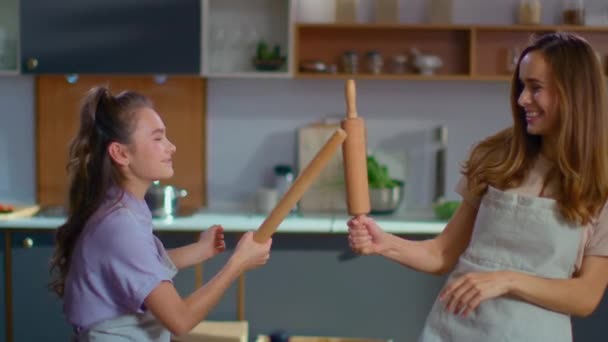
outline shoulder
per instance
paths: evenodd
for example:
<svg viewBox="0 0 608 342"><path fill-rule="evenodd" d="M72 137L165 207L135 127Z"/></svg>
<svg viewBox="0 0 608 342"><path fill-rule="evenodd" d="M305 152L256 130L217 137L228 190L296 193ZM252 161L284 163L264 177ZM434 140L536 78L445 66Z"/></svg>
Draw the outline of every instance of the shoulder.
<svg viewBox="0 0 608 342"><path fill-rule="evenodd" d="M146 225L136 218L129 208L118 204L110 209L101 216L90 222L89 235L90 242L93 242L101 247L110 250L114 250L124 248L128 249L132 242L153 241L152 231L152 227Z"/></svg>

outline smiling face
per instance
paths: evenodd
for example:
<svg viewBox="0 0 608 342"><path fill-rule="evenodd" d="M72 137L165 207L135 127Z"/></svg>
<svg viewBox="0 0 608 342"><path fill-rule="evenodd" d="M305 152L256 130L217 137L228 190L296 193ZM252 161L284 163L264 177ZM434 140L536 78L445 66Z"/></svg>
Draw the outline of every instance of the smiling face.
<svg viewBox="0 0 608 342"><path fill-rule="evenodd" d="M558 132L560 120L557 109L557 98L554 84L550 76L550 67L540 51L531 51L523 57L519 66L519 79L524 86L517 100L519 106L523 108L525 112L526 126L527 132L532 135L537 135L545 137L555 136Z"/></svg>
<svg viewBox="0 0 608 342"><path fill-rule="evenodd" d="M156 180L170 178L174 173L172 161L172 157L177 148L167 139L165 125L158 114L152 109L147 107L143 107L136 110L136 126L131 138L131 142L127 151L129 162L128 166L131 174L140 180L146 182L151 182Z"/></svg>

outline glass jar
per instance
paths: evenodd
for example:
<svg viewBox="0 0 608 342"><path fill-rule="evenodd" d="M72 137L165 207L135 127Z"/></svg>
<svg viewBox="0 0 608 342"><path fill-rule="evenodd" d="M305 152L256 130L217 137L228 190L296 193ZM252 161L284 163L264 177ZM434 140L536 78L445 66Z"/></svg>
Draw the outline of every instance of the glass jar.
<svg viewBox="0 0 608 342"><path fill-rule="evenodd" d="M351 74L356 74L358 71L358 57L356 52L354 51L348 50L350 51L345 51L342 57L342 64L344 73Z"/></svg>
<svg viewBox="0 0 608 342"><path fill-rule="evenodd" d="M519 20L519 24L528 25L535 25L540 24L541 20L541 4L540 0L520 0L519 10L518 12Z"/></svg>
<svg viewBox="0 0 608 342"><path fill-rule="evenodd" d="M376 74L381 74L383 69L383 58L381 54L377 51L373 50L371 51L370 51L366 54L367 70L369 73Z"/></svg>
<svg viewBox="0 0 608 342"><path fill-rule="evenodd" d="M584 25L585 22L584 17L585 19L584 0L565 0L564 3L562 15L563 15L563 23L567 25Z"/></svg>

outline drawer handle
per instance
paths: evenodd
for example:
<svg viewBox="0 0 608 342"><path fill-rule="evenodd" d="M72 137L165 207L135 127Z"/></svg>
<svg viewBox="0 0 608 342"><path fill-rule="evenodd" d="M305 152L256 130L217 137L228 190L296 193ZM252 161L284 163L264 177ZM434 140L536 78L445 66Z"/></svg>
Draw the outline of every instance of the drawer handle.
<svg viewBox="0 0 608 342"><path fill-rule="evenodd" d="M25 248L32 248L34 246L34 242L32 238L26 237L23 241L22 243Z"/></svg>

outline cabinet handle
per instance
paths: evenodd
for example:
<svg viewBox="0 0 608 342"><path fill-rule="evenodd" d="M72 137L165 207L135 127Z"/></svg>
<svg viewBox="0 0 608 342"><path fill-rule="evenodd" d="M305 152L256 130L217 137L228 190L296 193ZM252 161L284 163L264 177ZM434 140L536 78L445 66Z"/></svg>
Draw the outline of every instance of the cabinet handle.
<svg viewBox="0 0 608 342"><path fill-rule="evenodd" d="M39 63L37 59L35 58L28 58L26 65L28 69L29 70L33 70L37 68Z"/></svg>
<svg viewBox="0 0 608 342"><path fill-rule="evenodd" d="M32 248L34 244L33 238L25 237L22 243L25 248Z"/></svg>

